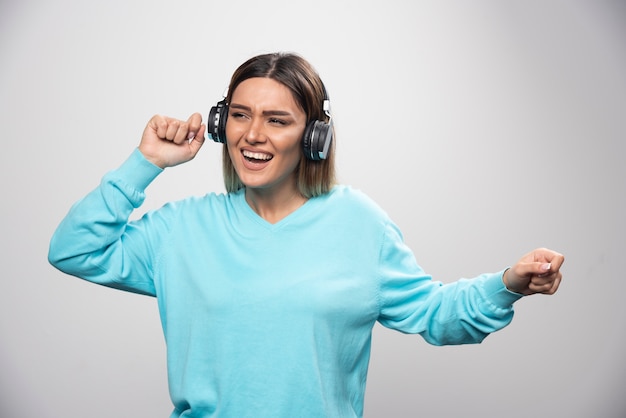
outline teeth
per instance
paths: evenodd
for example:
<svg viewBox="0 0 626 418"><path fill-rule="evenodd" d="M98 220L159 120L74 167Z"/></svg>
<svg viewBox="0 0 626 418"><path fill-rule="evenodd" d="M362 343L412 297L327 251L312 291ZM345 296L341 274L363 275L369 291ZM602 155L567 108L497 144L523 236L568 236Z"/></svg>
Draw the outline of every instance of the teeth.
<svg viewBox="0 0 626 418"><path fill-rule="evenodd" d="M253 159L262 160L269 160L273 157L269 154L261 153L257 152L253 152L244 150L243 153L244 157Z"/></svg>

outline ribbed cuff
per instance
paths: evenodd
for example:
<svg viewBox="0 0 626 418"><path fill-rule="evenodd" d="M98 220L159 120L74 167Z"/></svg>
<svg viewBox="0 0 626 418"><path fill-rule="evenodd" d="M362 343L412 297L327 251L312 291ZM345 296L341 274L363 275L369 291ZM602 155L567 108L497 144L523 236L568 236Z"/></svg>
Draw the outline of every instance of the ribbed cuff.
<svg viewBox="0 0 626 418"><path fill-rule="evenodd" d="M124 183L139 192L144 192L148 186L163 170L146 159L137 147L124 163L118 168L116 177L123 179Z"/></svg>
<svg viewBox="0 0 626 418"><path fill-rule="evenodd" d="M523 295L509 290L506 287L503 281L503 276L506 269L500 272L484 276L483 287L487 296L492 303L502 308L509 308L515 302L523 297Z"/></svg>

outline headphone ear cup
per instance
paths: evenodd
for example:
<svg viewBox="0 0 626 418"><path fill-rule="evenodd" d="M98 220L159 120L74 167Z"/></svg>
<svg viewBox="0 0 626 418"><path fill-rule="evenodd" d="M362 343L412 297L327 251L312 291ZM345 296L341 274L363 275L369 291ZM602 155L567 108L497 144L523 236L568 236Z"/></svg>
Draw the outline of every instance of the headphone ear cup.
<svg viewBox="0 0 626 418"><path fill-rule="evenodd" d="M304 132L303 139L303 151L306 157L311 160L316 161L325 159L332 140L332 132L331 125L323 121L317 120L318 121L313 121L308 124Z"/></svg>
<svg viewBox="0 0 626 418"><path fill-rule="evenodd" d="M314 129L315 121L309 123L306 127L303 135L302 142L303 152L306 157L311 160L314 160L312 149L312 138L311 138Z"/></svg>
<svg viewBox="0 0 626 418"><path fill-rule="evenodd" d="M210 109L207 124L207 131L210 138L219 143L225 143L226 139L226 133L225 128L228 115L228 106L224 99Z"/></svg>

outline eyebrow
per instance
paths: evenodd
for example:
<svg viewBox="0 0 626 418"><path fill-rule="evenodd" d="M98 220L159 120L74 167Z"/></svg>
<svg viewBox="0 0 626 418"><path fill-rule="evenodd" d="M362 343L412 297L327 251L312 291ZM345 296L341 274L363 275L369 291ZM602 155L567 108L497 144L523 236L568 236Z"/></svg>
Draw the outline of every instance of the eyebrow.
<svg viewBox="0 0 626 418"><path fill-rule="evenodd" d="M265 110L261 113L265 116L289 116L293 117L293 116L290 112L281 110ZM232 108L242 110L249 112L252 112L251 108L247 106L239 104L234 103L229 105L229 106L232 110Z"/></svg>

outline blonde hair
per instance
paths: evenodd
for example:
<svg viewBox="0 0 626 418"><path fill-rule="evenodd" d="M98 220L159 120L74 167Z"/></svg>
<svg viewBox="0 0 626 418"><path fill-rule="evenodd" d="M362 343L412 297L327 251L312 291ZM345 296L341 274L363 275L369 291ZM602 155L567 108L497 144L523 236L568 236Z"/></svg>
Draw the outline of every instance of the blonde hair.
<svg viewBox="0 0 626 418"><path fill-rule="evenodd" d="M272 53L255 56L243 63L232 75L226 100L229 104L233 93L239 84L247 79L257 77L270 78L286 86L292 93L294 98L306 115L308 123L317 120L328 121L328 116L324 113L323 103L327 98L326 90L318 74L308 61L294 53ZM304 197L309 198L328 193L335 183L335 162L334 131L333 138L326 159L317 161L310 160L302 153L297 169L297 188ZM227 192L233 192L245 187L236 172L229 153L228 147L224 145L222 160L224 181Z"/></svg>

